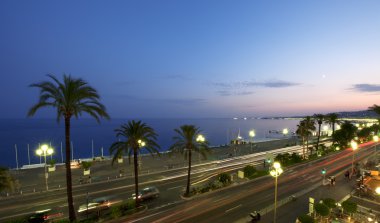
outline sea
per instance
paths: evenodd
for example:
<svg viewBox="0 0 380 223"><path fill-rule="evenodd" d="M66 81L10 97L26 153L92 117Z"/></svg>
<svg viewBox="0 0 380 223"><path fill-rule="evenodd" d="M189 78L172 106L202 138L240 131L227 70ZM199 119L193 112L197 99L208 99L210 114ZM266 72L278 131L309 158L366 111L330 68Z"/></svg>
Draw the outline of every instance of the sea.
<svg viewBox="0 0 380 223"><path fill-rule="evenodd" d="M217 146L229 144L231 140L235 139L239 136L248 141L252 139L249 136L249 131L254 129L255 133L254 142L271 140L285 137L281 134L283 129L288 129L290 137L295 131L299 120L295 119L264 119L242 118L200 118L196 119L140 119L155 130L158 135L158 142L160 146L160 151L167 151L170 146L173 142L172 138L175 134L174 129L185 124L190 124L199 127L211 146ZM58 122L54 119L0 119L0 166L11 168L20 168L24 165L37 164L41 162L41 157L37 156L35 152L41 144L49 144L54 150L54 155L47 157L48 161L53 158L57 163L61 163L64 159L64 121ZM102 120L99 124L93 119L77 119L73 118L71 124L71 132L72 156L76 159L104 156L109 156L109 148L112 143L123 139L116 138L115 129L126 123L131 119L120 119Z"/></svg>

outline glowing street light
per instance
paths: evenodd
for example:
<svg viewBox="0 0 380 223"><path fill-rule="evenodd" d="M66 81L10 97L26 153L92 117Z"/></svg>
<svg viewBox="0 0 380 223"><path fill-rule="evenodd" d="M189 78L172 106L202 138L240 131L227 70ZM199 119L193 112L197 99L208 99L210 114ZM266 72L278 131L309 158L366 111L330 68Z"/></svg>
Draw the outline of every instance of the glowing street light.
<svg viewBox="0 0 380 223"><path fill-rule="evenodd" d="M282 132L284 136L288 134L288 132L289 132L287 128L284 128Z"/></svg>
<svg viewBox="0 0 380 223"><path fill-rule="evenodd" d="M46 191L48 191L48 177L46 161L46 157L47 155L51 155L55 152L54 151L53 149L48 147L48 145L44 144L40 146L40 148L36 150L36 154L41 157L42 156L44 156L44 165L45 179Z"/></svg>
<svg viewBox="0 0 380 223"><path fill-rule="evenodd" d="M270 171L270 175L274 177L275 177L275 194L274 211L274 223L276 223L276 216L277 200L277 185L278 179L276 178L281 175L283 171L279 162L274 162L273 165L272 169Z"/></svg>
<svg viewBox="0 0 380 223"><path fill-rule="evenodd" d="M336 130L340 130L341 128L341 127L338 123L336 126Z"/></svg>
<svg viewBox="0 0 380 223"><path fill-rule="evenodd" d="M377 187L375 190L376 194L379 195L380 195L380 187Z"/></svg>
<svg viewBox="0 0 380 223"><path fill-rule="evenodd" d="M354 162L355 156L354 157L355 153L355 149L356 150L358 149L358 145L357 142L353 141L351 141L351 146L353 151L352 156L352 162L351 175L353 175L354 166Z"/></svg>
<svg viewBox="0 0 380 223"><path fill-rule="evenodd" d="M253 141L253 137L255 137L255 131L254 130L250 130L249 133L249 135L251 139L250 145L251 153L253 152L252 147Z"/></svg>
<svg viewBox="0 0 380 223"><path fill-rule="evenodd" d="M145 142L140 139L138 141L139 147L144 147L146 145Z"/></svg>
<svg viewBox="0 0 380 223"><path fill-rule="evenodd" d="M196 139L196 141L201 143L205 142L205 139L203 135L199 134Z"/></svg>

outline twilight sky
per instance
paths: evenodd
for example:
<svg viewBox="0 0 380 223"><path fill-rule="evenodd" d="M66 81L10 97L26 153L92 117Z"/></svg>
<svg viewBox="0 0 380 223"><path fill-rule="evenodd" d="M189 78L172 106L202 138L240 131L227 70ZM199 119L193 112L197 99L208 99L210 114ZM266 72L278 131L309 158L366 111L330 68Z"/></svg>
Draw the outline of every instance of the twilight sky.
<svg viewBox="0 0 380 223"><path fill-rule="evenodd" d="M380 105L380 1L373 0L359 1L326 0L310 1L301 0L279 1L250 0L244 1L201 0L181 1L176 0L82 1L34 1L2 0L0 4L0 101L1 105L0 118L24 118L29 108L37 101L38 91L27 86L32 83L47 80L46 74L53 73L61 79L63 73L83 78L98 90L112 118L216 117L290 115L301 115L339 111L363 110L375 103ZM55 113L45 109L37 113L37 117L54 117Z"/></svg>

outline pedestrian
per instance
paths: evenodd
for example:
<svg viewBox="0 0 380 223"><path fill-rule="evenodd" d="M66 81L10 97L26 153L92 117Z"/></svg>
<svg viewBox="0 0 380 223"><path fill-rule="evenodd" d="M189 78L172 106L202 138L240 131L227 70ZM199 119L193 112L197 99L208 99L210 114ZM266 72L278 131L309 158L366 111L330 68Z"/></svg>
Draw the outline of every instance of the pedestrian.
<svg viewBox="0 0 380 223"><path fill-rule="evenodd" d="M259 221L261 218L261 216L259 212L257 212L257 220Z"/></svg>
<svg viewBox="0 0 380 223"><path fill-rule="evenodd" d="M345 177L348 181L350 174L348 170L347 170L345 173Z"/></svg>

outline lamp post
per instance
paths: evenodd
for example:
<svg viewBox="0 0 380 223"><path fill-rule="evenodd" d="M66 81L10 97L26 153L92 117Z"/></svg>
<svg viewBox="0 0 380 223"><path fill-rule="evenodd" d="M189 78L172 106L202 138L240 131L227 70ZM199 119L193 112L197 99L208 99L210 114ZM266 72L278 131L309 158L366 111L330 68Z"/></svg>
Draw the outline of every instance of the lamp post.
<svg viewBox="0 0 380 223"><path fill-rule="evenodd" d="M270 175L274 177L275 177L275 192L274 209L274 223L276 223L276 216L277 200L277 181L278 183L277 177L281 175L283 171L279 162L274 162L273 165L272 169L270 171Z"/></svg>
<svg viewBox="0 0 380 223"><path fill-rule="evenodd" d="M249 135L251 139L250 145L251 153L253 152L252 147L253 141L253 137L255 137L255 132L256 131L252 130L250 132L249 130Z"/></svg>
<svg viewBox="0 0 380 223"><path fill-rule="evenodd" d="M373 136L373 140L375 143L375 159L377 156L377 144L379 140L379 137L376 135Z"/></svg>
<svg viewBox="0 0 380 223"><path fill-rule="evenodd" d="M355 154L355 150L359 149L358 148L358 146L357 142L353 141L351 141L351 146L353 151L352 156L352 165L351 172L351 176L353 175L354 167Z"/></svg>
<svg viewBox="0 0 380 223"><path fill-rule="evenodd" d="M54 150L47 145L45 144L43 144L40 148L36 150L36 154L41 157L42 156L44 156L44 167L45 179L46 191L48 191L48 178L46 158L47 155L52 155L54 152Z"/></svg>
<svg viewBox="0 0 380 223"><path fill-rule="evenodd" d="M204 143L205 141L205 137L201 134L199 134L196 139L196 142L200 143ZM200 158L201 160L200 156L200 153L198 153L198 159L200 164Z"/></svg>
<svg viewBox="0 0 380 223"><path fill-rule="evenodd" d="M285 137L288 133L289 132L287 128L284 128L282 132L284 136Z"/></svg>
<svg viewBox="0 0 380 223"><path fill-rule="evenodd" d="M380 195L380 187L377 187L375 190L376 194L379 195Z"/></svg>
<svg viewBox="0 0 380 223"><path fill-rule="evenodd" d="M145 142L140 139L139 138L138 143L139 147L141 148L145 146L147 144ZM138 168L141 172L142 167L142 163L141 156L139 156L138 164Z"/></svg>

